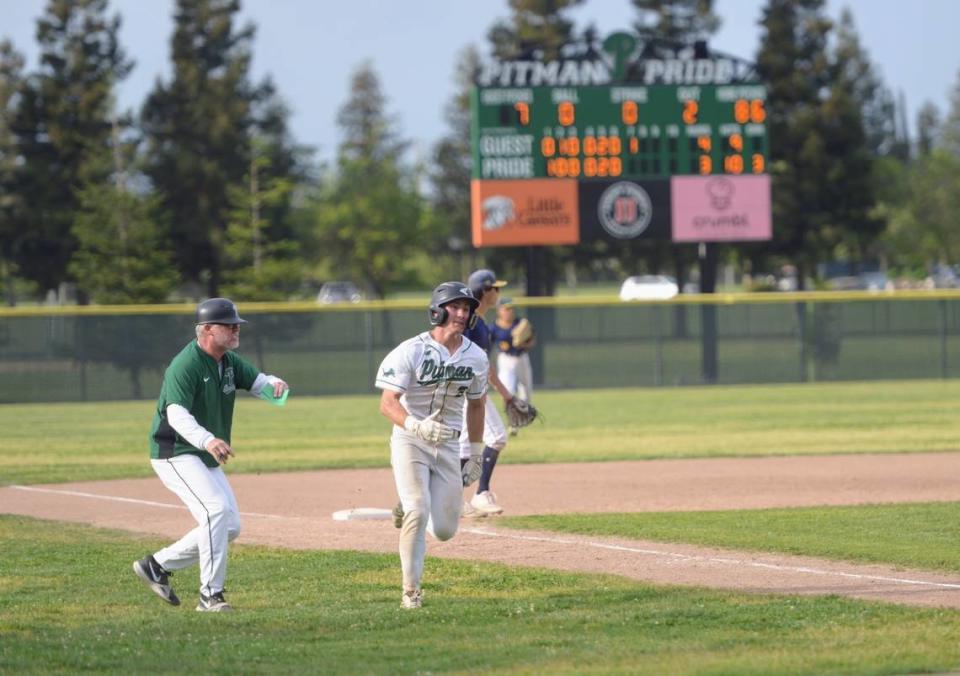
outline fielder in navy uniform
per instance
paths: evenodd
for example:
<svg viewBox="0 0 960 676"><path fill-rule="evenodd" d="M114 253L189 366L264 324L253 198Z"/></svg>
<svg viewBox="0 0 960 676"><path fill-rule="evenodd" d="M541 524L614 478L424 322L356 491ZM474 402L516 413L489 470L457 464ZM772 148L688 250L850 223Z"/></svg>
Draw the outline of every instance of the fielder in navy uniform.
<svg viewBox="0 0 960 676"><path fill-rule="evenodd" d="M225 612L233 609L224 597L228 544L239 535L241 524L236 499L221 465L235 455L231 445L231 433L236 389L244 389L257 396L266 388L272 388L273 397L280 397L289 387L278 377L263 374L232 350L239 347L240 324L247 323L239 315L235 304L226 298L213 298L198 304L196 318L195 337L171 362L166 370L149 437L151 465L163 484L183 501L198 525L176 542L133 563L134 573L161 599L174 606L181 604L168 581L171 573L199 562L200 598L196 610L203 612Z"/></svg>
<svg viewBox="0 0 960 676"><path fill-rule="evenodd" d="M498 377L511 396L518 396L532 404L533 388L533 375L529 351L537 342L530 321L517 317L512 299L503 297L498 302L495 322L490 326L491 340L497 348L496 364ZM510 435L517 435L518 429L511 428ZM527 327L526 336L522 330L525 323Z"/></svg>
<svg viewBox="0 0 960 676"><path fill-rule="evenodd" d="M500 454L507 445L507 431L500 413L488 394L485 398L485 411L483 436L482 471L475 494L468 504L464 506L464 514L468 516L483 516L500 514L503 510L490 486L493 472ZM485 314L497 305L500 289L508 283L498 279L490 269L480 269L470 274L467 284L479 303L476 313L479 320L463 334L479 346L488 357L492 345L490 330L484 320ZM499 378L496 367L491 362L487 378L489 385L498 392L506 403L513 397ZM468 444L461 443L461 459L469 457L470 452Z"/></svg>
<svg viewBox="0 0 960 676"><path fill-rule="evenodd" d="M462 334L474 318L478 303L467 286L460 282L444 282L433 291L428 312L431 329L406 340L387 354L379 368L375 384L381 390L380 413L394 424L390 442L392 467L400 503L395 510L396 525L401 529L399 543L403 585L401 607L409 609L421 608L423 598L421 581L425 556L427 530L439 540L449 540L457 532L463 498L463 487L475 482L480 474L485 389L489 363L486 353ZM459 462L460 438L466 440L467 461Z"/></svg>

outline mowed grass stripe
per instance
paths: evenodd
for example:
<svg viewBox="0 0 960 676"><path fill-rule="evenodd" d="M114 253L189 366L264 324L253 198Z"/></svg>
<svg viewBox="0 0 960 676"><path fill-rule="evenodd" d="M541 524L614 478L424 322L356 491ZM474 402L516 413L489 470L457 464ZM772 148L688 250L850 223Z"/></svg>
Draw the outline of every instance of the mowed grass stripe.
<svg viewBox="0 0 960 676"><path fill-rule="evenodd" d="M512 439L501 463L574 462L671 458L944 451L960 448L960 416L955 414L960 395L960 381L912 381L756 386L538 391L535 400L545 419ZM155 404L151 401L76 404L0 405L0 483L37 483L152 476L147 458L147 435ZM238 400L233 439L238 458L230 465L233 472L262 472L334 468L388 467L389 424L378 414L378 396L297 398L295 391L283 409L242 395Z"/></svg>
<svg viewBox="0 0 960 676"><path fill-rule="evenodd" d="M4 566L0 576L0 672L21 673L77 672L146 673L194 672L341 673L507 672L514 673L754 673L777 674L950 672L960 666L960 611L912 608L831 597L808 598L749 595L693 589L655 587L608 576L577 575L428 558L425 608L407 613L398 608L399 567L395 556L341 552L293 552L239 545L232 549L229 598L239 609L231 615L209 616L192 611L196 570L185 571L172 578L185 604L177 609L162 604L129 571L131 561L162 543L95 528L12 517L0 517L0 539L4 544Z"/></svg>
<svg viewBox="0 0 960 676"><path fill-rule="evenodd" d="M743 550L810 556L864 563L881 563L938 571L960 572L960 502L945 502L802 508L654 513L572 514L499 518L497 524L522 529L548 530L562 533L621 537L672 543L683 543Z"/></svg>

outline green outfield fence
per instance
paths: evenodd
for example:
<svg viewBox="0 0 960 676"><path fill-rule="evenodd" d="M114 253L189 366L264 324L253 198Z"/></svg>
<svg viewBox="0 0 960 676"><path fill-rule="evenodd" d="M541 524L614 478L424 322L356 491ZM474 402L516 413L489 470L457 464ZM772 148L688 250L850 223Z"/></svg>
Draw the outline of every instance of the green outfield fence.
<svg viewBox="0 0 960 676"><path fill-rule="evenodd" d="M625 303L606 297L516 299L520 314L528 316L537 330L538 344L532 353L536 385L542 388L621 387L960 377L960 291L881 292L843 292L689 295L669 301ZM193 337L193 305L0 308L0 402L90 401L156 398L164 369L173 355ZM402 340L427 328L426 295L422 301L372 302L327 306L305 303L240 303L241 314L251 321L242 330L241 352L264 371L285 377L297 395L372 394L375 370L386 353Z"/></svg>

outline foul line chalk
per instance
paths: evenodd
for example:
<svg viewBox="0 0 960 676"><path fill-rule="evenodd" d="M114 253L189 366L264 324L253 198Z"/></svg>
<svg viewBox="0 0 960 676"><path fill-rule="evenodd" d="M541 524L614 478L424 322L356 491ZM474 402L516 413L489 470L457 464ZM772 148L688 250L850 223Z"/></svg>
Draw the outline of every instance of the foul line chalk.
<svg viewBox="0 0 960 676"><path fill-rule="evenodd" d="M492 537L566 545L586 546L594 548L697 562L703 562L777 570L823 576L830 576L873 581L950 589L960 589L960 584L934 582L921 580L833 571L801 566L791 566L731 558L697 556L661 550L639 548L599 542L495 532L483 529L465 528L460 531L484 537ZM185 506L137 499L66 490L51 489L17 485L11 485L6 488L31 492L46 493L129 503L171 509L187 510ZM343 510L334 514L334 519L339 520L337 514L369 510L368 516L358 518L375 519L385 519L391 516L390 510L374 508L361 508L352 510ZM242 516L292 520L306 518L248 512L241 512Z"/></svg>
<svg viewBox="0 0 960 676"><path fill-rule="evenodd" d="M824 576L831 576L883 582L954 589L960 589L960 584L946 583L835 571L799 566L791 566L730 558L697 556L661 550L646 549L589 541L581 541L540 536L531 536L469 528L462 531L486 537L496 537L526 541L544 542L554 544L585 546L602 549L669 558L694 562L703 562L760 568Z"/></svg>
<svg viewBox="0 0 960 676"><path fill-rule="evenodd" d="M11 485L6 488L31 492L46 493L104 500L129 503L162 508L182 510L187 511L186 506L144 500L97 494L76 491L53 489L40 488L29 486ZM240 512L240 516L246 516L276 519L286 519L298 517L286 517L277 515L248 512Z"/></svg>

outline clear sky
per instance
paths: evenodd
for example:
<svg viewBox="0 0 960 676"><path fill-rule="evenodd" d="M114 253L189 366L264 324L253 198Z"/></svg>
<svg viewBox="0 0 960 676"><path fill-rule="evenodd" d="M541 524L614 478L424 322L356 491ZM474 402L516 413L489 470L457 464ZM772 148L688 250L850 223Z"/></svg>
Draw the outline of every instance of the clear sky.
<svg viewBox="0 0 960 676"><path fill-rule="evenodd" d="M401 136L412 141L414 150L422 156L446 130L442 110L453 94L453 73L458 54L469 43L487 53L486 32L495 21L510 14L505 0L242 0L242 17L258 26L254 49L254 78L270 73L291 110L291 127L298 142L314 146L320 159L331 159L340 140L335 116L347 97L351 74L358 65L369 59L381 79L391 112L397 119ZM945 111L960 68L960 0L827 0L828 14L837 19L843 6L851 9L861 41L889 87L906 96L911 132L919 105L929 100ZM121 38L128 55L137 61L134 72L118 89L121 107L138 109L157 77L169 77L169 48L174 0L111 0L111 7L124 17ZM759 45L758 21L765 0L716 0L715 9L724 23L710 44L714 49L752 60ZM32 68L36 63L35 23L47 0L0 0L0 37L10 38ZM593 22L603 34L630 27L634 14L630 0L589 0L572 14L581 27Z"/></svg>

